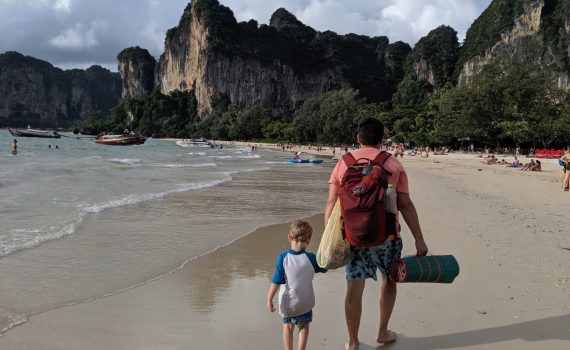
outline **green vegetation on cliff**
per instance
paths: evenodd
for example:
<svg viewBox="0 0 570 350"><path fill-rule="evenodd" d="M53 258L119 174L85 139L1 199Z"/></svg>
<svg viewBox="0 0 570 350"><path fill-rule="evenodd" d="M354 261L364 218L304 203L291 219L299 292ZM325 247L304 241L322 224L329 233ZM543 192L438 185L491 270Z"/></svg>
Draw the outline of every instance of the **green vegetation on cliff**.
<svg viewBox="0 0 570 350"><path fill-rule="evenodd" d="M481 145L497 146L502 145L524 145L528 147L561 147L570 143L570 96L567 91L556 88L551 80L539 69L534 66L516 66L506 71L496 63L485 67L480 74L476 76L471 84L458 88L448 85L431 96L420 111L408 111L407 115L400 116L394 126L394 134L399 141L420 145L451 145L466 139Z"/></svg>
<svg viewBox="0 0 570 350"><path fill-rule="evenodd" d="M459 75L461 68L466 61L475 56L482 53L500 40L501 33L512 28L517 17L524 12L524 5L534 0L493 0L487 9L478 17L467 31L465 40L460 53L455 76Z"/></svg>
<svg viewBox="0 0 570 350"><path fill-rule="evenodd" d="M426 63L426 67L433 75L435 87L443 87L447 82L454 83L453 75L459 54L459 44L456 31L452 27L442 25L431 31L425 36L420 39L406 59L406 70L409 74L416 75L417 68L413 65L419 65L422 61ZM415 76L416 80L419 77Z"/></svg>
<svg viewBox="0 0 570 350"><path fill-rule="evenodd" d="M0 90L2 94L0 100L3 104L0 109L0 118L5 118L3 124L14 126L25 126L29 124L39 127L46 126L52 127L56 125L60 127L65 127L84 116L87 112L99 110L107 111L118 104L121 93L121 83L119 75L99 66L92 66L86 70L74 69L65 71L55 67L47 62L15 52L7 52L0 55Z"/></svg>

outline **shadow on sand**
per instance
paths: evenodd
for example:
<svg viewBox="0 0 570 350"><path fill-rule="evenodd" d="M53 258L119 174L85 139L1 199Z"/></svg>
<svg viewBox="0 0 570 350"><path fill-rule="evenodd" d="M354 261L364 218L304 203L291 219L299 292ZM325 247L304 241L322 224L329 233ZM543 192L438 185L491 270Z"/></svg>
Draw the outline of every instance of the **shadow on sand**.
<svg viewBox="0 0 570 350"><path fill-rule="evenodd" d="M550 340L561 340L570 341L570 315L559 316L503 326L443 335L416 338L399 335L397 344L410 349L440 349L457 348L503 342L518 339L531 342Z"/></svg>

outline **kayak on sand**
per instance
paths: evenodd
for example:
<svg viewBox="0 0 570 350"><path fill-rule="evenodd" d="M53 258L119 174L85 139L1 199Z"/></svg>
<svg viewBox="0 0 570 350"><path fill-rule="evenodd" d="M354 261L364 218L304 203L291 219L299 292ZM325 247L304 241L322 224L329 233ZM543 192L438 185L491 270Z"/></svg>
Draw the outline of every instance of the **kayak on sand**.
<svg viewBox="0 0 570 350"><path fill-rule="evenodd" d="M323 160L321 159L287 159L286 163L308 163L319 164L323 162Z"/></svg>

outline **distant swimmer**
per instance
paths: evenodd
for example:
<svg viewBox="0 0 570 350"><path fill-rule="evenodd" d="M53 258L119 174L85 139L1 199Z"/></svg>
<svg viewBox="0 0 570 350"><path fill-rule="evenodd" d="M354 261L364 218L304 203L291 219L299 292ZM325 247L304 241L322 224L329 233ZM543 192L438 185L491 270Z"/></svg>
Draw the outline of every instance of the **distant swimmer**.
<svg viewBox="0 0 570 350"><path fill-rule="evenodd" d="M54 147L57 149L59 149L59 146L57 145Z"/></svg>
<svg viewBox="0 0 570 350"><path fill-rule="evenodd" d="M12 154L15 155L17 154L17 139L14 139L12 145Z"/></svg>

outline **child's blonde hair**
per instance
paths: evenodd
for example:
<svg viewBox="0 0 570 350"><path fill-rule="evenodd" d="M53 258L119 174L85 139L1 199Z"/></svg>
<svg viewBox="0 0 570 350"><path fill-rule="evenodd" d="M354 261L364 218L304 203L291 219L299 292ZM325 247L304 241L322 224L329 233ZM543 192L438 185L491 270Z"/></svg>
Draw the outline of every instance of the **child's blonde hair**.
<svg viewBox="0 0 570 350"><path fill-rule="evenodd" d="M307 221L301 220L296 220L291 224L289 233L288 235L290 239L295 241L307 243L309 242L312 236L313 230L311 226Z"/></svg>

